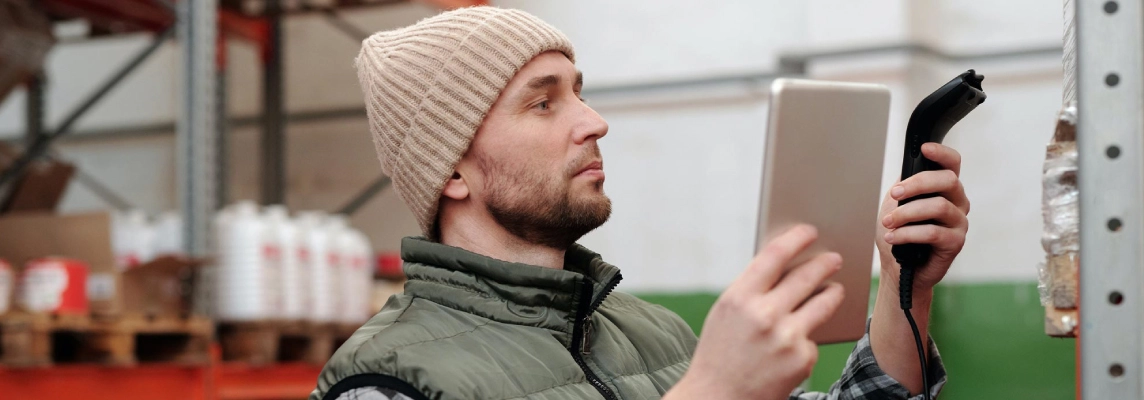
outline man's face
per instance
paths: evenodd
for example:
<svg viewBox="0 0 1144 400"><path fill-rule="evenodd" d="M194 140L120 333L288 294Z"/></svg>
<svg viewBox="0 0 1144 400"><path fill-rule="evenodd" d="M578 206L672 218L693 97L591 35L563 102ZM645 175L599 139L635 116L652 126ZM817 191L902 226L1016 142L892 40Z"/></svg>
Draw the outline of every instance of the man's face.
<svg viewBox="0 0 1144 400"><path fill-rule="evenodd" d="M546 52L532 59L513 77L489 111L464 158L457 168L468 184L472 199L484 205L493 218L509 232L529 242L563 250L587 233L606 222L611 212L611 203L603 192L603 161L596 142L608 132L608 124L579 98L583 79L574 66L561 52Z"/></svg>

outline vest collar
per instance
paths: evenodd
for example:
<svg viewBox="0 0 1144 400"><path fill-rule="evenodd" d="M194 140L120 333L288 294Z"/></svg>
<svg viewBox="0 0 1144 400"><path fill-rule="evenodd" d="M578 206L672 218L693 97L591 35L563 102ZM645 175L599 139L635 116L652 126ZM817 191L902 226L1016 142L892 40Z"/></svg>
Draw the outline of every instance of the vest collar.
<svg viewBox="0 0 1144 400"><path fill-rule="evenodd" d="M458 248L430 241L421 237L403 238L401 252L407 279L405 294L426 299L447 307L504 323L536 327L554 331L558 340L569 346L575 321L594 311L622 278L618 268L604 262L601 256L579 245L573 245L566 253L564 270L498 260Z"/></svg>

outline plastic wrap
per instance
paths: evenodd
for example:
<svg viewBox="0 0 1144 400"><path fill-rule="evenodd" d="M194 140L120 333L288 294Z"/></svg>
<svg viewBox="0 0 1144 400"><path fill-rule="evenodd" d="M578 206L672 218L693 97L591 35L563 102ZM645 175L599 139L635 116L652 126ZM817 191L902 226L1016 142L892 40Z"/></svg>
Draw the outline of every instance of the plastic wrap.
<svg viewBox="0 0 1144 400"><path fill-rule="evenodd" d="M1045 334L1056 337L1076 337L1078 332L1079 234L1076 133L1077 111L1077 66L1076 5L1074 0L1064 0L1063 73L1062 109L1058 116L1055 132L1047 148L1043 172L1043 212L1044 224L1042 243L1047 257L1038 266L1040 301L1045 307Z"/></svg>
<svg viewBox="0 0 1144 400"><path fill-rule="evenodd" d="M1049 145L1058 148L1059 154L1046 160L1043 181L1043 209L1044 229L1042 237L1042 245L1048 255L1058 255L1079 250L1078 216L1078 190L1076 184L1076 175L1077 171L1076 160L1077 154L1074 142Z"/></svg>
<svg viewBox="0 0 1144 400"><path fill-rule="evenodd" d="M1058 308L1076 308L1076 267L1079 248L1079 224L1077 176L1077 154L1075 135L1076 107L1070 106L1061 111L1053 143L1047 145L1046 156L1043 171L1043 223L1042 245L1046 253L1046 259L1039 267L1039 286L1042 305Z"/></svg>

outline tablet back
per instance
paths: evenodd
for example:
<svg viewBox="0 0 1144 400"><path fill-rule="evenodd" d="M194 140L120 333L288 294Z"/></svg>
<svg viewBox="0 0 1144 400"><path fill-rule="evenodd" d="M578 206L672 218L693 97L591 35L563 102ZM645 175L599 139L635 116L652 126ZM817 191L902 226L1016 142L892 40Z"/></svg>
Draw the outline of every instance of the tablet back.
<svg viewBox="0 0 1144 400"><path fill-rule="evenodd" d="M807 223L817 227L820 239L787 268L791 268L822 252L833 251L843 255L843 268L831 279L845 286L845 300L833 317L810 336L819 344L857 340L864 334L871 279L871 270L880 201L880 188L889 114L890 91L881 85L784 79L778 79L772 85L758 225L758 249L770 239L798 223Z"/></svg>

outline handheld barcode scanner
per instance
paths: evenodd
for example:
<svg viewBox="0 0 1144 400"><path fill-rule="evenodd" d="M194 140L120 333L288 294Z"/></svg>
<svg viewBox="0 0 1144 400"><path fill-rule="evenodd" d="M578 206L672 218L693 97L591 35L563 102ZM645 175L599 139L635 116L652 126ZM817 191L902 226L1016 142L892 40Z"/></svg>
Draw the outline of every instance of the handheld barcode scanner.
<svg viewBox="0 0 1144 400"><path fill-rule="evenodd" d="M912 113L907 128L901 178L902 182L920 172L943 169L940 165L923 157L921 149L922 145L928 142L941 143L950 129L986 99L986 95L981 86L983 76L971 69L956 77L922 100ZM933 248L928 244L902 244L892 246L892 253L901 266L899 285L900 304L911 326L918 351L922 372L925 399L930 399L927 364L922 339L911 312L912 304L912 287L915 270L923 266L928 261ZM934 196L937 194L928 194L901 200L899 206L903 205L915 200ZM931 224L935 221L920 221L908 225Z"/></svg>
<svg viewBox="0 0 1144 400"><path fill-rule="evenodd" d="M921 151L922 145L927 142L941 143L950 129L977 106L985 101L986 96L981 87L983 76L971 69L955 78L922 100L912 113L907 129L901 177L902 182L918 173L925 171L943 169L940 165L925 158ZM904 244L893 246L892 253L903 267L908 266L918 267L925 264L929 257L932 248L927 244ZM935 196L931 194L905 199L899 202L899 207L914 200ZM910 225L933 223L932 221L914 222Z"/></svg>

